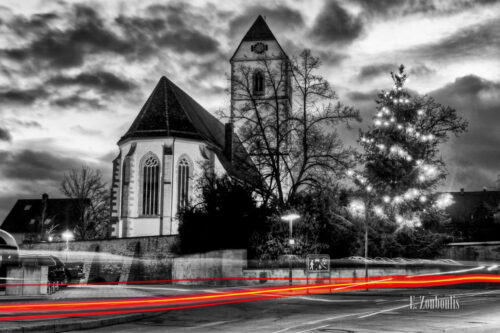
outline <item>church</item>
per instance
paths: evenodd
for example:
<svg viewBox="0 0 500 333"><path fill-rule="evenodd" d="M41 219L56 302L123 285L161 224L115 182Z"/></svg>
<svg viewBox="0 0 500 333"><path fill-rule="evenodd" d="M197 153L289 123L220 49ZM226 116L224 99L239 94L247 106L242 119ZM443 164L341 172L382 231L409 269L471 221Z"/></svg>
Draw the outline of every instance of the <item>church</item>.
<svg viewBox="0 0 500 333"><path fill-rule="evenodd" d="M226 174L232 178L245 183L254 184L262 181L258 169L236 134L233 121L223 124L168 78L163 75L128 130L118 141L119 153L113 162L112 189L112 236L120 238L144 236L177 235L179 223L177 213L196 198L196 181L207 169L219 175ZM265 73L259 66L259 60L266 59L271 62L287 68L284 87L280 95L284 109L291 106L291 90L289 68L289 59L277 41L263 17L259 16L247 32L230 60L232 77L237 75L237 68L243 65L252 69L252 100L264 100L269 97L267 92ZM231 90L231 115L249 99L241 96L232 83Z"/></svg>

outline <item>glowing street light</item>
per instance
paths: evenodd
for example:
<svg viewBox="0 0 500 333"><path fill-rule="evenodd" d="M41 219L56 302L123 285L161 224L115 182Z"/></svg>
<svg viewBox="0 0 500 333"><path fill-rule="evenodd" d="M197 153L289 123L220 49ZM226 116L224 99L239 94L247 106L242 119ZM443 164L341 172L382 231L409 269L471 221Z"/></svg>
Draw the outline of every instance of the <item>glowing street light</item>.
<svg viewBox="0 0 500 333"><path fill-rule="evenodd" d="M73 239L74 237L73 233L71 231L67 230L63 232L61 236L66 242L66 264L68 261L69 243L69 241Z"/></svg>
<svg viewBox="0 0 500 333"><path fill-rule="evenodd" d="M285 215L281 217L281 219L286 221L289 222L289 243L290 245L294 245L294 239L292 238L293 226L293 221L301 217L300 216L300 215L294 213L290 213L292 214Z"/></svg>
<svg viewBox="0 0 500 333"><path fill-rule="evenodd" d="M293 226L293 221L301 217L300 216L300 215L294 213L290 213L281 217L282 220L289 222L289 237L290 255L292 252L292 247L295 243L294 239L292 238ZM289 260L289 285L292 285L292 272L291 257Z"/></svg>

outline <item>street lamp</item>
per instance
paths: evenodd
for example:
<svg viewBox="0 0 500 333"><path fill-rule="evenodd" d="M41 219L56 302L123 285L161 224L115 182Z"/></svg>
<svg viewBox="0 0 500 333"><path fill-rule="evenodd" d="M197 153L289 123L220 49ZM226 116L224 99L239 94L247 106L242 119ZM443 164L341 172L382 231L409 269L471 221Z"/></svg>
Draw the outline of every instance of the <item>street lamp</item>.
<svg viewBox="0 0 500 333"><path fill-rule="evenodd" d="M370 203L368 194L368 190L364 201L357 199L352 201L349 206L349 210L351 214L355 217L359 218L363 218L364 224L364 259L365 281L369 280L368 279L368 229L369 215Z"/></svg>
<svg viewBox="0 0 500 333"><path fill-rule="evenodd" d="M70 240L72 240L74 236L72 232L68 230L67 230L63 232L61 236L66 242L66 264L68 261L69 243Z"/></svg>
<svg viewBox="0 0 500 333"><path fill-rule="evenodd" d="M281 219L289 222L289 236L290 256L292 252L292 247L295 243L295 241L292 237L293 233L293 221L301 217L300 216L300 215L294 213L290 213L290 214L282 216ZM289 259L289 285L292 285L292 273L291 256Z"/></svg>

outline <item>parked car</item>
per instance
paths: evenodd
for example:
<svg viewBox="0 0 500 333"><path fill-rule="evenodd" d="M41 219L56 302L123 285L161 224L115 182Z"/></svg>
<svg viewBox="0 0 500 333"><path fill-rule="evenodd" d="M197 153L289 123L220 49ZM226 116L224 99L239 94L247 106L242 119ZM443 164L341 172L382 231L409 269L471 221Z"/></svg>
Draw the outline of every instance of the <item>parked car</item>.
<svg viewBox="0 0 500 333"><path fill-rule="evenodd" d="M53 260L55 264L49 266L49 272L48 270L49 279L49 283L56 283L63 284L68 282L69 280L68 276L66 272L65 264L58 258L54 256L50 255L49 257Z"/></svg>
<svg viewBox="0 0 500 333"><path fill-rule="evenodd" d="M70 263L66 263L65 267L66 271L66 275L69 281L82 279L84 277L83 268L83 262L68 262Z"/></svg>

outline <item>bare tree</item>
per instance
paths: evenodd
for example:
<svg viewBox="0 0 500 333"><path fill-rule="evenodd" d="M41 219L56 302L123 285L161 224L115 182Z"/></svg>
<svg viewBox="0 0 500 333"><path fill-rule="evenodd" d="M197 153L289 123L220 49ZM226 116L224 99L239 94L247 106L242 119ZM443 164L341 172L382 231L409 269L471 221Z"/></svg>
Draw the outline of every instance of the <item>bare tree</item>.
<svg viewBox="0 0 500 333"><path fill-rule="evenodd" d="M277 61L264 56L259 59L256 66L239 65L231 79L234 104L231 117L238 129L240 138L255 162L268 185L267 198L274 197L281 208L286 202L304 188L319 186L324 183L324 179L340 175L340 171L350 166L352 162L353 151L344 147L336 131L337 125L351 121L360 121L359 112L351 107L343 106L328 82L321 76L316 73L321 65L319 58L313 56L309 50L304 50L298 57L291 60ZM255 87L255 71L261 71L265 79L265 94L257 94ZM287 93L293 87L295 92L293 104Z"/></svg>
<svg viewBox="0 0 500 333"><path fill-rule="evenodd" d="M79 169L74 169L65 175L60 187L60 191L69 198L75 200L75 207L78 218L78 222L74 230L76 239L85 240L89 239L102 238L107 236L110 218L109 213L110 200L107 185L102 179L101 171L93 169L88 166L83 166Z"/></svg>
<svg viewBox="0 0 500 333"><path fill-rule="evenodd" d="M338 101L338 97L331 87L328 81L316 73L321 66L321 62L319 58L312 55L310 50L303 50L299 56L293 59L292 66L295 90L297 97L295 101L297 106L291 118L296 135L296 143L294 144L290 160L291 164L287 164L292 186L290 192L291 197L302 187L319 187L327 179L332 176L338 176L342 171L351 166L353 162L354 150L345 147L339 138L336 127L342 123L349 127L349 121L361 121L358 110L344 105Z"/></svg>

